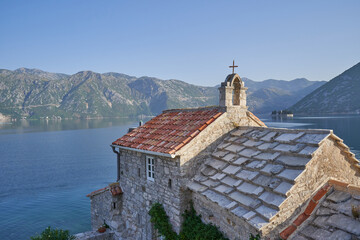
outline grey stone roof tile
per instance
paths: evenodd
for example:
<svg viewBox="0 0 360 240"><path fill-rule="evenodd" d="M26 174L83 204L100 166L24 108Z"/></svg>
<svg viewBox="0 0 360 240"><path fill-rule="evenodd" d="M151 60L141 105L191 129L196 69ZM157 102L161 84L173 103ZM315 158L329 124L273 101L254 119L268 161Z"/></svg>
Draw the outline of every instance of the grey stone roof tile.
<svg viewBox="0 0 360 240"><path fill-rule="evenodd" d="M231 161L236 157L237 157L237 155L232 153L227 154L225 157L222 158L222 159L228 162Z"/></svg>
<svg viewBox="0 0 360 240"><path fill-rule="evenodd" d="M246 165L247 168L258 169L260 169L264 167L267 162L265 161L260 161L254 160L252 161Z"/></svg>
<svg viewBox="0 0 360 240"><path fill-rule="evenodd" d="M229 142L234 142L238 140L239 138L240 137L233 136L231 137L230 137L227 139L225 140Z"/></svg>
<svg viewBox="0 0 360 240"><path fill-rule="evenodd" d="M250 132L254 129L248 128L244 129L239 129L232 132L231 135L237 136L241 136L245 134L246 133Z"/></svg>
<svg viewBox="0 0 360 240"><path fill-rule="evenodd" d="M268 133L268 134L261 138L262 141L266 141L269 142L273 140L273 139L277 134L277 132L273 131L271 132Z"/></svg>
<svg viewBox="0 0 360 240"><path fill-rule="evenodd" d="M273 149L276 151L286 152L290 152L291 150L296 149L296 145L293 145L285 144L282 143L278 145Z"/></svg>
<svg viewBox="0 0 360 240"><path fill-rule="evenodd" d="M234 143L241 144L249 139L245 138L240 138L242 137L238 138L235 142L234 140Z"/></svg>
<svg viewBox="0 0 360 240"><path fill-rule="evenodd" d="M279 183L281 184L273 190L277 192L285 195L290 189L293 185L289 183L285 182L281 182L283 183Z"/></svg>
<svg viewBox="0 0 360 240"><path fill-rule="evenodd" d="M212 154L214 157L221 158L225 156L227 153L228 155L228 151L223 151L219 150L217 151Z"/></svg>
<svg viewBox="0 0 360 240"><path fill-rule="evenodd" d="M242 180L231 178L233 177L228 176L226 177L225 178L221 180L221 182L230 186L235 186L235 187L239 185L242 181Z"/></svg>
<svg viewBox="0 0 360 240"><path fill-rule="evenodd" d="M211 167L207 166L206 166L201 169L201 173L206 176L211 176L215 174L216 172L216 170Z"/></svg>
<svg viewBox="0 0 360 240"><path fill-rule="evenodd" d="M241 127L226 136L224 140L208 158L214 158L203 163L199 173L195 177L189 186L194 192L198 192L217 204L230 211L237 216L244 219L258 229L267 224L269 220L277 213L281 204L287 198L286 194L294 184L296 179L304 170L313 152L317 149L316 145L326 137L330 132L315 130L303 130L281 129L254 127ZM328 198L317 211L321 217L320 211L324 212L323 216L332 217L336 211L346 217L350 217L351 213L349 204L356 204L360 202L354 199L341 202L331 201L333 197ZM305 236L301 233L298 237ZM322 209L328 209L326 213ZM348 233L346 229L340 229Z"/></svg>
<svg viewBox="0 0 360 240"><path fill-rule="evenodd" d="M260 151L257 151L250 148L246 148L240 152L238 153L241 155L245 157L251 157L256 155L260 153Z"/></svg>
<svg viewBox="0 0 360 240"><path fill-rule="evenodd" d="M199 174L195 176L194 179L195 181L202 182L208 179L209 178L201 174Z"/></svg>
<svg viewBox="0 0 360 240"><path fill-rule="evenodd" d="M188 186L192 191L197 192L201 192L207 189L207 187L195 182L190 182L188 185Z"/></svg>
<svg viewBox="0 0 360 240"><path fill-rule="evenodd" d="M282 142L290 142L300 137L305 134L302 132L298 132L300 133L283 133L274 139L277 141Z"/></svg>
<svg viewBox="0 0 360 240"><path fill-rule="evenodd" d="M214 181L223 179L226 175L225 173L219 172L214 175L210 176L211 179L214 180Z"/></svg>
<svg viewBox="0 0 360 240"><path fill-rule="evenodd" d="M239 158L233 162L233 164L240 165L250 160L250 159L245 157L241 157Z"/></svg>
<svg viewBox="0 0 360 240"><path fill-rule="evenodd" d="M249 220L251 221L249 221L255 228L259 229L267 224L268 222L264 219L258 216L255 217Z"/></svg>
<svg viewBox="0 0 360 240"><path fill-rule="evenodd" d="M296 170L290 169L286 169L279 174L277 176L284 178L291 181L294 181L298 175L299 176L303 171L304 170Z"/></svg>
<svg viewBox="0 0 360 240"><path fill-rule="evenodd" d="M231 165L230 165L224 169L223 170L224 173L231 174L233 175L237 173L241 168L242 167Z"/></svg>
<svg viewBox="0 0 360 240"><path fill-rule="evenodd" d="M292 240L307 240L309 239L305 237L300 235L294 235L296 236L292 237Z"/></svg>
<svg viewBox="0 0 360 240"><path fill-rule="evenodd" d="M272 193L267 191L265 191L259 198L264 202L268 204L272 205L278 208L280 205L286 198L283 197L277 194Z"/></svg>
<svg viewBox="0 0 360 240"><path fill-rule="evenodd" d="M264 187L275 188L281 183L281 180L277 178L273 177L271 177L263 175L259 175L253 182Z"/></svg>
<svg viewBox="0 0 360 240"><path fill-rule="evenodd" d="M309 219L303 223L300 230L296 235L302 234L313 239L357 239L360 235L360 219L354 218L351 210L353 206L360 206L360 201L355 200L355 197L360 195L358 192L351 192L339 190L333 188L329 191L330 195L325 195L321 202L319 201L318 209L312 213Z"/></svg>
<svg viewBox="0 0 360 240"><path fill-rule="evenodd" d="M309 233L307 236L313 239L329 239L330 235L331 237L331 232L328 231L320 228L319 228L314 231Z"/></svg>
<svg viewBox="0 0 360 240"><path fill-rule="evenodd" d="M258 213L268 221L274 216L275 216L278 211L274 209L268 207L264 205L262 205L256 209L257 213Z"/></svg>
<svg viewBox="0 0 360 240"><path fill-rule="evenodd" d="M235 209L231 210L231 212L240 218L243 218L241 217L249 211L244 208L240 206L236 207Z"/></svg>
<svg viewBox="0 0 360 240"><path fill-rule="evenodd" d="M257 214L255 212L251 211L249 211L249 212L243 215L243 217L245 220L249 220L255 216Z"/></svg>
<svg viewBox="0 0 360 240"><path fill-rule="evenodd" d="M214 168L215 169L220 170L224 168L227 164L226 162L214 159L208 159L206 162L206 164Z"/></svg>
<svg viewBox="0 0 360 240"><path fill-rule="evenodd" d="M236 153L244 149L244 146L241 146L236 144L232 144L230 145L225 148L225 150L230 151Z"/></svg>
<svg viewBox="0 0 360 240"><path fill-rule="evenodd" d="M250 138L255 139L259 139L263 137L264 136L269 133L269 131L261 129L262 130L255 130L246 134L245 135Z"/></svg>
<svg viewBox="0 0 360 240"><path fill-rule="evenodd" d="M265 150L272 149L278 145L280 144L277 142L267 142L265 143L264 143L256 147L260 150Z"/></svg>
<svg viewBox="0 0 360 240"><path fill-rule="evenodd" d="M333 232L329 238L329 239L333 239L336 240L334 239L345 240L351 240L352 238L352 236L348 233L345 232L341 230L337 230Z"/></svg>
<svg viewBox="0 0 360 240"><path fill-rule="evenodd" d="M250 139L242 144L247 147L254 147L262 144L264 142L260 141L254 141Z"/></svg>
<svg viewBox="0 0 360 240"><path fill-rule="evenodd" d="M228 209L231 209L238 205L236 201L233 201L224 208Z"/></svg>
<svg viewBox="0 0 360 240"><path fill-rule="evenodd" d="M310 160L310 158L298 157L294 156L282 155L276 159L276 162L281 163L288 166L297 167L304 167Z"/></svg>
<svg viewBox="0 0 360 240"><path fill-rule="evenodd" d="M257 172L245 170L243 170L237 174L235 175L239 178L245 180L253 180L259 173Z"/></svg>
<svg viewBox="0 0 360 240"><path fill-rule="evenodd" d="M204 185L208 187L214 187L220 184L219 183L219 182L209 179L201 183Z"/></svg>
<svg viewBox="0 0 360 240"><path fill-rule="evenodd" d="M272 164L271 163L267 164L262 170L261 168L261 171L269 174L273 174L275 175L281 172L284 168L284 166L282 165L276 164Z"/></svg>
<svg viewBox="0 0 360 240"><path fill-rule="evenodd" d="M220 206L225 208L228 205L232 202L227 198L226 197L211 190L207 190L202 193L202 194L208 198L212 201L218 203Z"/></svg>
<svg viewBox="0 0 360 240"><path fill-rule="evenodd" d="M248 196L237 191L235 191L229 194L230 199L231 198L239 203L241 203L241 204L246 206L250 206L250 205L254 200L254 199Z"/></svg>
<svg viewBox="0 0 360 240"><path fill-rule="evenodd" d="M253 194L257 196L264 190L264 188L257 186L247 182L243 182L242 184L237 187L238 190L246 194Z"/></svg>
<svg viewBox="0 0 360 240"><path fill-rule="evenodd" d="M299 139L298 138L297 142L309 144L318 144L325 138L329 135L329 133L323 134L311 134L307 133Z"/></svg>
<svg viewBox="0 0 360 240"><path fill-rule="evenodd" d="M254 201L248 206L252 209L255 209L261 205L263 203L258 199L254 199Z"/></svg>
<svg viewBox="0 0 360 240"><path fill-rule="evenodd" d="M319 148L315 147L308 146L306 147L302 150L298 153L300 154L307 155L310 155L314 153L314 152Z"/></svg>
<svg viewBox="0 0 360 240"><path fill-rule="evenodd" d="M339 191L334 191L334 192L330 194L327 198L327 200L331 200L329 201L336 203L344 202L350 199L351 198L351 194Z"/></svg>
<svg viewBox="0 0 360 240"><path fill-rule="evenodd" d="M221 193L228 193L233 190L233 187L230 187L226 185L222 184L214 188L215 190Z"/></svg>
<svg viewBox="0 0 360 240"><path fill-rule="evenodd" d="M232 143L224 143L226 142L223 143L219 145L218 145L217 149L223 149L230 145Z"/></svg>
<svg viewBox="0 0 360 240"><path fill-rule="evenodd" d="M256 156L255 158L263 160L266 160L271 161L278 157L281 154L277 152L273 153L264 152L262 153L261 153L257 155Z"/></svg>

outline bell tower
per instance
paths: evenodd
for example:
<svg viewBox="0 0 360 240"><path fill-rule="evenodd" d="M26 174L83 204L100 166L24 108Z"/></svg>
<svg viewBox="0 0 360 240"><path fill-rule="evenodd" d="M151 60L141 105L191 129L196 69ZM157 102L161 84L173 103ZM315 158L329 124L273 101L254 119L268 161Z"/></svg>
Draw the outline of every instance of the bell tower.
<svg viewBox="0 0 360 240"><path fill-rule="evenodd" d="M234 68L238 66L234 66L234 62L233 60L233 65L228 67L233 68L233 73L228 75L225 80L226 81L222 82L220 87L219 88L219 95L220 93L219 101L219 105L222 107L228 107L243 108L247 109L246 102L246 92L247 88L245 88L244 82L243 82L238 74L234 73Z"/></svg>

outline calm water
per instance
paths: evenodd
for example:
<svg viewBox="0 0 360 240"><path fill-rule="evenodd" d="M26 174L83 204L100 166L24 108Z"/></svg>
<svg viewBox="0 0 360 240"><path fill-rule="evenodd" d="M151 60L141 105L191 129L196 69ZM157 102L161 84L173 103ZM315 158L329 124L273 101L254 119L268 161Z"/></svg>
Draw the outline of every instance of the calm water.
<svg viewBox="0 0 360 240"><path fill-rule="evenodd" d="M116 179L116 157L109 146L112 141L126 133L128 128L138 124L116 119L98 120L36 121L24 121L11 124L0 124L0 239L27 239L49 226L65 229L69 229L71 233L75 233L90 230L90 202L86 195L92 191L103 187ZM360 148L360 116L303 118L285 119L273 119L268 116L258 116L269 126L274 127L297 128L321 128L334 129L335 134L344 139L345 142L359 158Z"/></svg>

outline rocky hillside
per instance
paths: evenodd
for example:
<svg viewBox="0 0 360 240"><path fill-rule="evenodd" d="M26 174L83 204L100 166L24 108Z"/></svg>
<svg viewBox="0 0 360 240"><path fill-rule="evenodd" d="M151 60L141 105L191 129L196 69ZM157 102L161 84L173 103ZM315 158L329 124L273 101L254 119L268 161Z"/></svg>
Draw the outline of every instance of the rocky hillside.
<svg viewBox="0 0 360 240"><path fill-rule="evenodd" d="M218 102L217 89L210 87L204 87L196 86L177 80L160 80L155 78L145 77L137 78L122 74L116 73L109 73L101 74L88 71L84 71L73 75L57 74L49 73L38 70L22 68L14 71L4 70L0 70L0 113L17 117L21 117L25 116L34 118L59 116L64 117L98 117L102 116L113 117L118 116L122 117L129 116L136 116L140 114L151 115L159 114L163 109L174 108L194 107L210 105L214 105Z"/></svg>
<svg viewBox="0 0 360 240"><path fill-rule="evenodd" d="M303 114L343 114L360 113L360 62L344 72L309 94L302 99L290 108L294 113Z"/></svg>
<svg viewBox="0 0 360 240"><path fill-rule="evenodd" d="M6 70L0 70L0 114L16 117L29 117L34 118L59 116L64 117L133 117L141 114L148 115L158 115L163 109L176 108L184 108L214 105L218 105L218 87L203 87L190 84L177 80L164 80L148 77L142 77L138 78L118 73L107 73L101 74L89 71L84 71L71 75L44 72L40 70L20 68L14 71ZM324 82L312 82L305 79L298 79L291 81L268 80L261 82L257 82L244 78L245 84L248 88L248 101L249 109L257 113L268 113L275 109L280 110L290 106Z"/></svg>
<svg viewBox="0 0 360 240"><path fill-rule="evenodd" d="M249 110L258 113L269 113L275 110L282 110L287 108L291 106L305 96L325 83L324 81L310 81L304 78L295 79L291 81L269 79L261 82L256 82L246 78L243 78L246 87L248 87L248 100Z"/></svg>

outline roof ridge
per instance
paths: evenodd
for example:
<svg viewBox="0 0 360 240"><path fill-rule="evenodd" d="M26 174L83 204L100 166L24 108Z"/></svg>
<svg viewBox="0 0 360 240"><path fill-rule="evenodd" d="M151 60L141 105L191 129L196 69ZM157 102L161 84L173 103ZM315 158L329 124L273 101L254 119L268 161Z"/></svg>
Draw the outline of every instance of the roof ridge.
<svg viewBox="0 0 360 240"><path fill-rule="evenodd" d="M219 109L225 111L225 108L223 107L218 106L214 105L215 106L209 106L193 108L185 108L171 109L163 110L162 113L174 112L187 111L193 111L206 110L210 110Z"/></svg>

